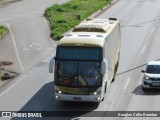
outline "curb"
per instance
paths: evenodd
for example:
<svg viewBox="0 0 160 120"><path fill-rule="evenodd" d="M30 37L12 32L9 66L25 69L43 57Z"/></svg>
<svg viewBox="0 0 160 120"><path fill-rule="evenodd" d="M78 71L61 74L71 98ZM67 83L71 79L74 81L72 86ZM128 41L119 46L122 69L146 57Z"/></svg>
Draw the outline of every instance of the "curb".
<svg viewBox="0 0 160 120"><path fill-rule="evenodd" d="M112 7L115 3L119 2L121 0L113 0L111 3L105 6L96 12L94 13L90 16L87 18L94 18L99 16L108 9Z"/></svg>

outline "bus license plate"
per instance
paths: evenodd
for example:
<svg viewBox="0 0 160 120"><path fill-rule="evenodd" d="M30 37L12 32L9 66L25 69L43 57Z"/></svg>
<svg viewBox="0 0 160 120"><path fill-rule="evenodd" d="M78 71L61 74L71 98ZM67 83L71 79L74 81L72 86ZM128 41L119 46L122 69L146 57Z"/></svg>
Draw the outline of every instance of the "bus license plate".
<svg viewBox="0 0 160 120"><path fill-rule="evenodd" d="M81 100L81 97L73 97L73 100L79 100L77 101Z"/></svg>
<svg viewBox="0 0 160 120"><path fill-rule="evenodd" d="M152 83L152 86L155 87L160 87L160 83Z"/></svg>

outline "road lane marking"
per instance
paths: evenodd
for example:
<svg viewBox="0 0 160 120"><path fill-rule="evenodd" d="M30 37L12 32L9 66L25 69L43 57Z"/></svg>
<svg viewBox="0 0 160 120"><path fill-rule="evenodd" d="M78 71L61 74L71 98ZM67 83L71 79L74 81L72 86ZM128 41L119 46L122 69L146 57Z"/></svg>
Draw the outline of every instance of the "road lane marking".
<svg viewBox="0 0 160 120"><path fill-rule="evenodd" d="M124 91L127 87L130 81L130 78L128 78L126 83L124 87L123 88Z"/></svg>
<svg viewBox="0 0 160 120"><path fill-rule="evenodd" d="M139 8L135 8L135 12L134 10L135 13L138 9Z"/></svg>
<svg viewBox="0 0 160 120"><path fill-rule="evenodd" d="M10 88L8 88L4 91L1 93L0 92L0 97L7 93L8 91L15 87L15 85L16 85L20 82L22 82L20 81L26 77L26 75L22 76L19 80L14 81L16 82L11 86L8 87Z"/></svg>
<svg viewBox="0 0 160 120"><path fill-rule="evenodd" d="M22 71L22 73L24 69L19 55L17 47L14 36L13 37L13 33L9 24L10 23L6 23L10 32L12 40L14 46L17 59L19 64Z"/></svg>
<svg viewBox="0 0 160 120"><path fill-rule="evenodd" d="M129 17L127 17L124 21L124 22L128 21Z"/></svg>
<svg viewBox="0 0 160 120"><path fill-rule="evenodd" d="M146 47L144 46L141 51L140 53L143 54L144 51Z"/></svg>
<svg viewBox="0 0 160 120"><path fill-rule="evenodd" d="M32 43L29 47L37 46L40 47L44 47L41 45L36 43Z"/></svg>
<svg viewBox="0 0 160 120"><path fill-rule="evenodd" d="M152 28L151 31L151 33L154 32L155 28Z"/></svg>

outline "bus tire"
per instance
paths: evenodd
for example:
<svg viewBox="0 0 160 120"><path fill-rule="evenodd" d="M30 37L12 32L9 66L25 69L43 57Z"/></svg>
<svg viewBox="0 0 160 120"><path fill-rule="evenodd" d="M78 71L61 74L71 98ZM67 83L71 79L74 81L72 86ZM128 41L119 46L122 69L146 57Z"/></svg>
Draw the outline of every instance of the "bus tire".
<svg viewBox="0 0 160 120"><path fill-rule="evenodd" d="M105 92L103 93L106 93L107 89L107 81L105 84Z"/></svg>
<svg viewBox="0 0 160 120"><path fill-rule="evenodd" d="M120 51L118 54L118 58L115 68L115 75L118 69L120 56Z"/></svg>
<svg viewBox="0 0 160 120"><path fill-rule="evenodd" d="M118 69L119 63L119 62L118 60L115 66L115 75Z"/></svg>
<svg viewBox="0 0 160 120"><path fill-rule="evenodd" d="M114 76L111 82L114 82L115 80Z"/></svg>
<svg viewBox="0 0 160 120"><path fill-rule="evenodd" d="M105 95L107 88L107 81L105 84L104 94L102 100L103 102L104 100Z"/></svg>
<svg viewBox="0 0 160 120"><path fill-rule="evenodd" d="M114 74L113 78L111 82L114 82L115 80L116 73L118 69L119 62L118 60L115 66Z"/></svg>

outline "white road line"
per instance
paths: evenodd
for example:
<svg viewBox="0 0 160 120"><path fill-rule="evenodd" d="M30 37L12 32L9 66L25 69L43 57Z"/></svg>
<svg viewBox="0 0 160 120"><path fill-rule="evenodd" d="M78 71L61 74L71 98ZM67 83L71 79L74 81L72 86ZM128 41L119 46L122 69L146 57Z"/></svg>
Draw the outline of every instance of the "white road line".
<svg viewBox="0 0 160 120"><path fill-rule="evenodd" d="M19 64L22 71L22 73L24 69L19 55L17 47L14 36L13 37L13 33L9 24L10 23L6 23L10 32L12 39L13 44L15 49L17 59Z"/></svg>
<svg viewBox="0 0 160 120"><path fill-rule="evenodd" d="M151 33L154 32L155 28L152 28L151 31Z"/></svg>
<svg viewBox="0 0 160 120"><path fill-rule="evenodd" d="M130 18L128 17L123 21L125 22Z"/></svg>
<svg viewBox="0 0 160 120"><path fill-rule="evenodd" d="M41 45L36 43L32 43L29 47L37 46L40 47L44 47Z"/></svg>
<svg viewBox="0 0 160 120"><path fill-rule="evenodd" d="M21 83L21 80L25 78L27 76L26 75L22 76L19 80L16 80L16 83L15 83L7 89L0 94L0 97L7 93L10 89L14 88L16 84L17 85L20 81Z"/></svg>
<svg viewBox="0 0 160 120"><path fill-rule="evenodd" d="M143 54L144 51L146 47L144 46L141 51L140 53Z"/></svg>
<svg viewBox="0 0 160 120"><path fill-rule="evenodd" d="M139 8L135 8L135 13L138 9Z"/></svg>
<svg viewBox="0 0 160 120"><path fill-rule="evenodd" d="M126 83L124 87L123 88L124 91L126 89L128 84L129 84L130 80L130 78L128 78Z"/></svg>

